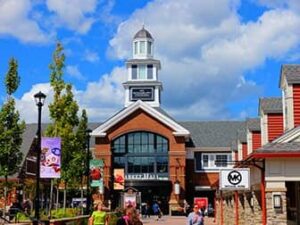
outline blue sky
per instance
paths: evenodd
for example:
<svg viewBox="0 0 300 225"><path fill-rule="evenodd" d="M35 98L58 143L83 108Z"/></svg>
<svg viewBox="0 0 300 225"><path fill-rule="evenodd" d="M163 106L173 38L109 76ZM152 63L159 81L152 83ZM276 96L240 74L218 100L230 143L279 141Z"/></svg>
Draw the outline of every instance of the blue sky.
<svg viewBox="0 0 300 225"><path fill-rule="evenodd" d="M41 90L47 94L47 104L52 101L52 91L49 85L49 66L56 40L60 40L64 45L66 57L65 80L73 84L75 97L81 108L87 109L90 121L103 121L122 108L124 104L124 93L122 85L126 78L125 60L131 58L131 47L132 37L144 24L155 39L155 58L161 60L162 68L159 75L164 87L162 95L162 106L170 115L179 120L240 120L249 117L257 117L258 97L280 96L281 92L278 85L281 64L294 64L300 62L300 0L242 0L184 0L32 0L0 0L0 104L5 100L5 95L3 82L10 58L15 57L19 63L19 73L21 77L21 84L15 96L22 117L27 123L36 122L36 111L32 95ZM44 107L43 121L49 120L47 107Z"/></svg>

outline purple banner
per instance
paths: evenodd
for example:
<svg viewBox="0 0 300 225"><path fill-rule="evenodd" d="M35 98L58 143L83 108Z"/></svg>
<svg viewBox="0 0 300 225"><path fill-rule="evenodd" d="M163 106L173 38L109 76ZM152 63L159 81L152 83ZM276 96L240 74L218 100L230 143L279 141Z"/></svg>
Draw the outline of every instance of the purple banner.
<svg viewBox="0 0 300 225"><path fill-rule="evenodd" d="M41 144L41 151L40 172L40 177L43 178L60 178L61 170L61 138L57 137L42 137Z"/></svg>

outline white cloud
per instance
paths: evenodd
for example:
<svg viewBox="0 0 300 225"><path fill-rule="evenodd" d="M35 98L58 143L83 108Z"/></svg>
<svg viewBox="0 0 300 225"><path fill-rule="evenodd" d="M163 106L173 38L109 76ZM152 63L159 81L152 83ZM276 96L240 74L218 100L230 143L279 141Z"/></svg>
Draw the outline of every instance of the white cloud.
<svg viewBox="0 0 300 225"><path fill-rule="evenodd" d="M30 43L44 43L48 41L48 38L39 27L38 23L35 21L30 19L29 16L32 6L30 0L0 0L0 35L4 35L12 36L18 39L23 42Z"/></svg>
<svg viewBox="0 0 300 225"><path fill-rule="evenodd" d="M66 68L66 73L70 76L79 80L83 80L85 79L81 72L79 70L77 65L68 65Z"/></svg>
<svg viewBox="0 0 300 225"><path fill-rule="evenodd" d="M117 110L122 108L124 101L124 92L122 89L122 84L125 80L126 68L121 67L115 69L109 74L101 75L98 82L92 82L88 84L86 90L78 90L73 86L74 99L79 103L81 109L86 109L89 117L89 121L104 121L109 115L113 115ZM53 91L49 83L43 83L41 84L37 84L32 86L31 90L25 93L21 98L16 100L17 109L19 110L22 119L23 119L28 123L36 123L37 117L37 110L32 110L36 108L33 96L37 92L41 91L47 95L45 103L43 109L42 122L49 122L49 111L48 106L53 100Z"/></svg>
<svg viewBox="0 0 300 225"><path fill-rule="evenodd" d="M21 119L25 120L27 124L28 123L37 123L38 111L36 104L35 106L35 101L33 96L40 91L44 93L46 97L44 105L42 109L42 121L45 122L49 122L49 111L48 107L49 103L53 100L53 91L49 83L39 83L41 84L36 84L32 86L31 90L25 93L20 99L16 99L16 107L20 114Z"/></svg>
<svg viewBox="0 0 300 225"><path fill-rule="evenodd" d="M162 97L162 106L177 119L213 119L218 118L227 119L232 117L228 105L248 98L261 96L262 90L259 85L245 77L245 73L263 65L267 59L280 59L284 57L289 58L290 53L296 54L300 44L300 15L286 8L270 9L262 14L258 20L246 23L241 22L238 14L239 0L224 0L202 1L188 0L184 1L178 0L155 0L150 2L142 9L137 10L125 21L119 25L116 35L111 39L109 53L116 58L121 59L131 58L132 37L141 27L144 21L146 27L152 34L155 40L155 58L162 61L162 69L159 73L159 79L163 82L164 90ZM75 96L81 107L87 109L90 121L102 121L123 107L124 97L124 91L122 83L126 78L127 70L123 67L116 67L111 73L100 76L99 82L92 82L87 85L86 90L74 90ZM74 24L81 25L80 21L85 19L84 13L70 13L71 16L64 18L65 23L73 16L79 16L79 20L75 20ZM256 111L249 102L251 109L247 108L237 116L247 116L251 110ZM64 4L56 13L60 16L63 12ZM89 61L96 60L98 55L94 55ZM274 79L279 79L276 74ZM76 67L73 68L76 74Z"/></svg>
<svg viewBox="0 0 300 225"><path fill-rule="evenodd" d="M100 59L98 53L90 50L86 50L83 57L84 60L89 62L94 63L98 62Z"/></svg>
<svg viewBox="0 0 300 225"><path fill-rule="evenodd" d="M261 88L244 77L244 73L264 64L267 59L275 59L284 57L292 50L298 47L300 43L300 18L298 14L286 9L273 9L265 12L256 22L242 23L238 14L239 2L230 0L214 1L192 1L158 0L149 3L145 8L138 10L126 21L120 24L116 35L110 42L110 54L119 59L131 58L131 42L134 35L145 21L146 28L151 32L155 40L155 58L162 60L162 70L159 77L163 81L165 93L162 98L163 106L170 112L174 112L176 116L181 118L193 115L199 118L219 118L223 116L230 117L226 104L234 100L238 100L247 96L259 96L262 92Z"/></svg>
<svg viewBox="0 0 300 225"><path fill-rule="evenodd" d="M97 6L97 0L46 0L46 4L50 12L54 12L56 16L53 23L68 27L70 29L83 34L87 33L90 29L95 20L92 15L95 11Z"/></svg>
<svg viewBox="0 0 300 225"><path fill-rule="evenodd" d="M81 107L87 109L88 114L90 121L101 121L105 120L109 116L113 115L117 111L115 110L121 109L124 104L124 92L122 84L125 80L126 73L126 69L122 67L117 67L109 74L105 74L101 76L98 82L92 82L88 84L86 90L82 91L78 91L76 94L78 101Z"/></svg>

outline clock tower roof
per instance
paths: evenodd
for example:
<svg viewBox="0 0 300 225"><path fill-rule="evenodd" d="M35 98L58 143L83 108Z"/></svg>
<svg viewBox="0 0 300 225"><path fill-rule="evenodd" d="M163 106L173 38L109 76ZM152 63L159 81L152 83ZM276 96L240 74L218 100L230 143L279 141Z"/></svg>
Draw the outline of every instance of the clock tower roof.
<svg viewBox="0 0 300 225"><path fill-rule="evenodd" d="M153 39L153 38L149 31L147 31L144 27L144 25L141 30L140 30L135 34L134 39L138 39L142 38Z"/></svg>

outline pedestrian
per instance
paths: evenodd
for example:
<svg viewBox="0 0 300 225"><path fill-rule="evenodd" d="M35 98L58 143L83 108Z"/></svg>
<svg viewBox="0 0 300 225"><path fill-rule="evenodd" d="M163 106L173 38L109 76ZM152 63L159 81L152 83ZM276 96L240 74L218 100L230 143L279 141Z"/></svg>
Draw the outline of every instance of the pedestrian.
<svg viewBox="0 0 300 225"><path fill-rule="evenodd" d="M161 211L159 206L157 202L154 202L153 206L152 204L152 209L155 216L157 216L157 219L155 220L159 220L161 216Z"/></svg>
<svg viewBox="0 0 300 225"><path fill-rule="evenodd" d="M142 218L146 218L147 213L146 209L147 211L147 204L143 202L141 205L141 212Z"/></svg>
<svg viewBox="0 0 300 225"><path fill-rule="evenodd" d="M32 214L31 213L32 205L32 201L28 198L25 200L24 201L23 206L24 212L28 215Z"/></svg>
<svg viewBox="0 0 300 225"><path fill-rule="evenodd" d="M151 213L151 209L150 204L151 203L147 202L146 209L146 217L150 218Z"/></svg>
<svg viewBox="0 0 300 225"><path fill-rule="evenodd" d="M189 213L189 210L190 206L186 200L185 198L184 200L184 204L183 208L185 216L187 217Z"/></svg>
<svg viewBox="0 0 300 225"><path fill-rule="evenodd" d="M117 221L116 225L132 225L132 224L131 220L132 222L133 207L129 206L130 207L127 207L124 209L123 216L120 217Z"/></svg>
<svg viewBox="0 0 300 225"><path fill-rule="evenodd" d="M194 205L193 209L193 213L192 211L188 216L187 221L187 225L204 225L204 221L203 217L199 211L199 209L198 205Z"/></svg>
<svg viewBox="0 0 300 225"><path fill-rule="evenodd" d="M132 220L131 218L131 224L134 225L143 225L142 221L140 220L140 216L136 209L133 209L132 218L131 216Z"/></svg>
<svg viewBox="0 0 300 225"><path fill-rule="evenodd" d="M107 213L103 210L105 206L104 206L102 202L98 202L96 206L95 211L94 211L89 219L89 225L108 225L108 218Z"/></svg>

